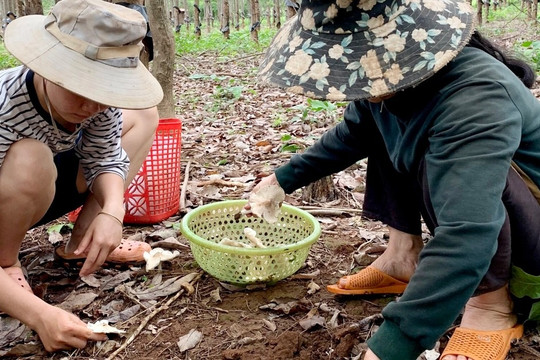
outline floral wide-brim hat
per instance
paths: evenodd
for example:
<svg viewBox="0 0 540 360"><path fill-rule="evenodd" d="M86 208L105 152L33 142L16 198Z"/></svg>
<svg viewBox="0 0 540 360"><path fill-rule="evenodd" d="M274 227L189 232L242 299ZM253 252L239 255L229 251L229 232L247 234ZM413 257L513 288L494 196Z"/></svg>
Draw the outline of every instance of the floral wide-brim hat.
<svg viewBox="0 0 540 360"><path fill-rule="evenodd" d="M274 38L259 68L259 78L295 93L303 94L309 97L333 100L357 100L385 96L415 85L431 76L454 58L467 43L474 31L474 14L469 4L460 0L302 0L298 14L287 22Z"/></svg>

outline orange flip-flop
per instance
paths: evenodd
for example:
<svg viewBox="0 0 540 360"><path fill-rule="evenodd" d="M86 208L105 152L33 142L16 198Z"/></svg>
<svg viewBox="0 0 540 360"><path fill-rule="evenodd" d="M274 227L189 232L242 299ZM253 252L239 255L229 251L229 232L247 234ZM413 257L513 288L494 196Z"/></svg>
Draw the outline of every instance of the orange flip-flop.
<svg viewBox="0 0 540 360"><path fill-rule="evenodd" d="M338 280L338 283L334 285L328 285L327 290L332 293L338 294L349 295L378 294L399 294L403 293L408 283L399 280L371 266L367 267L354 275L345 276Z"/></svg>
<svg viewBox="0 0 540 360"><path fill-rule="evenodd" d="M20 264L20 262L16 261L18 262L14 265L10 267L3 268L4 272L9 276L20 286L27 291L31 293L33 293L33 292L30 286L25 277L24 273Z"/></svg>
<svg viewBox="0 0 540 360"><path fill-rule="evenodd" d="M119 265L141 265L145 263L144 256L143 257L144 252L150 252L152 248L148 243L140 241L126 240L122 240L119 246L109 254L106 260L106 264ZM55 248L55 256L59 261L63 262L66 267L76 267L81 268L86 258L87 254L76 255L72 253L66 253L64 245Z"/></svg>
<svg viewBox="0 0 540 360"><path fill-rule="evenodd" d="M505 360L510 349L512 341L521 338L523 334L523 325L517 325L508 329L493 331L482 331L459 327L455 330L446 347L443 353L440 357L442 359L448 355L461 355L476 360Z"/></svg>

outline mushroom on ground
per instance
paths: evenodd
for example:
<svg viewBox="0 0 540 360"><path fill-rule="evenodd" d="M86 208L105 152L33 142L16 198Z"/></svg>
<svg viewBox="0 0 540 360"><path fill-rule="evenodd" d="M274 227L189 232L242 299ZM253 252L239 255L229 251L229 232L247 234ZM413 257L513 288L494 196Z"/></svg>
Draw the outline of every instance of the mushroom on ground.
<svg viewBox="0 0 540 360"><path fill-rule="evenodd" d="M168 250L165 250L161 248L155 248L148 252L144 252L143 256L146 262L146 271L152 270L158 266L163 261L167 261L173 259L179 255L179 251L172 252Z"/></svg>

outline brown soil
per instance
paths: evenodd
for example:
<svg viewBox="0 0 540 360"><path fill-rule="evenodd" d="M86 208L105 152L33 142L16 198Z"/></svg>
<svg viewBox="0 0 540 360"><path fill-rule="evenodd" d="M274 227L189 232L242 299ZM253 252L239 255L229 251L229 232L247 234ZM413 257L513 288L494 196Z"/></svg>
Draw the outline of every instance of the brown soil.
<svg viewBox="0 0 540 360"><path fill-rule="evenodd" d="M107 318L118 328L126 330L126 334L113 336L105 343L89 343L85 349L46 354L34 333L10 322L6 316L0 317L0 356L40 359L100 359L109 357L135 333L134 340L117 355L123 359L225 359L229 360L302 359L358 359L365 348L365 341L381 322L380 310L395 297L336 297L326 291L325 286L372 260L385 242L385 226L359 218L362 200L364 166L360 164L332 177L339 195L338 200L325 203L303 203L300 191L287 198L287 202L297 206L309 205L334 211L317 216L323 230L320 240L313 246L305 264L294 276L270 286L246 289L232 288L200 270L193 258L186 239L174 229L184 213L152 226L126 226L125 237L138 236L150 243L169 238L177 239L180 256L164 266L161 272L141 269L104 269L95 274L96 286L90 279L85 282L78 277L77 271L64 268L53 260L53 247L45 225L29 232L21 253L21 261L28 271L28 277L35 294L51 304L63 304L88 323ZM302 110L293 107L306 104L304 98L257 84L254 77L259 56L230 59L207 53L202 57L180 57L175 79L179 118L183 120L182 141L182 175L189 180L186 190L186 206L188 210L207 203L246 196L257 178L286 161L291 154L281 151L283 133L292 135L291 143L302 149L310 144L340 117L343 108L329 112L309 113L307 119L301 120ZM134 295L139 289L160 286L165 280L195 272L201 276L193 282L193 291L184 288L167 296L146 300ZM532 360L540 358L538 331L530 329L509 354L510 359ZM178 342L192 330L200 331L202 338L191 348L182 352ZM81 301L80 294L93 294L93 301ZM372 249L375 254L356 257L365 249ZM233 90L236 86L244 87L239 98ZM192 74L206 74L205 78L189 79ZM449 337L445 334L439 343L442 348ZM65 217L49 225L68 222ZM319 286L320 290L313 290L312 282ZM63 235L64 240L69 236L68 228ZM237 186L237 182L246 183L245 187Z"/></svg>

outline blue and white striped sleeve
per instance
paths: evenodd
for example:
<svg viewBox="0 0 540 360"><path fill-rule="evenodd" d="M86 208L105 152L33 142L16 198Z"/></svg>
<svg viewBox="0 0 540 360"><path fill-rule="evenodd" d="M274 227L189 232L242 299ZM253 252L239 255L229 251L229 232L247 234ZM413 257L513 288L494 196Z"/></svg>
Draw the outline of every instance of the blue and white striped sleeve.
<svg viewBox="0 0 540 360"><path fill-rule="evenodd" d="M110 108L98 114L91 119L82 131L82 135L77 144L76 151L80 158L80 163L89 189L92 189L93 182L97 176L103 173L114 173L126 180L130 162L127 154L121 146L122 123L122 113L120 109Z"/></svg>

